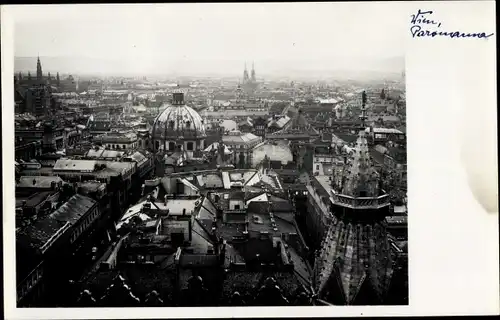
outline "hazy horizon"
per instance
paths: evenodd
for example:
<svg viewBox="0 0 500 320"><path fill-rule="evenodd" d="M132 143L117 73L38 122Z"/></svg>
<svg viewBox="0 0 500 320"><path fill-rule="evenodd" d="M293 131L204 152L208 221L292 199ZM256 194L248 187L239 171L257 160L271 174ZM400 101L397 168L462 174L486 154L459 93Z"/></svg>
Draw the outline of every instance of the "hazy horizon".
<svg viewBox="0 0 500 320"><path fill-rule="evenodd" d="M255 63L257 75L283 75L289 73L325 75L336 71L346 73L401 73L404 69L404 16L391 14L387 22L382 19L387 3L224 3L190 4L79 5L10 6L10 12L14 19L15 71L36 70L36 63L29 60L41 56L44 72L56 72L82 74L96 73L106 75L117 74L137 75L144 74L208 74L241 76L246 61L248 70Z"/></svg>

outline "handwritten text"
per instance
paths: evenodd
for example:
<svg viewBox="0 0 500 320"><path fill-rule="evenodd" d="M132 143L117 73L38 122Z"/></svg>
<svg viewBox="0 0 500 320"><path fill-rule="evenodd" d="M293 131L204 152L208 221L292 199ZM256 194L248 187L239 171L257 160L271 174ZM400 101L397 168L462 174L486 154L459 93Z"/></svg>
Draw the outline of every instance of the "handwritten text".
<svg viewBox="0 0 500 320"><path fill-rule="evenodd" d="M452 38L488 38L494 34L494 33L487 34L486 32L479 32L469 33L458 31L441 31L441 22L431 19L431 15L433 14L433 11L423 11L419 9L417 13L411 15L411 22L410 32L413 38L420 37L427 37L446 36ZM425 28L435 28L430 30Z"/></svg>

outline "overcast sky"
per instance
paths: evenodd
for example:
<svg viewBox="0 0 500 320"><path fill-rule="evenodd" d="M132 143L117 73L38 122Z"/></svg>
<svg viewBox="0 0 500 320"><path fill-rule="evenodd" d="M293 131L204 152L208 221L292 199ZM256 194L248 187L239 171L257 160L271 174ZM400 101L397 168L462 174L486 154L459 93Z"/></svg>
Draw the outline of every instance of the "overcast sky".
<svg viewBox="0 0 500 320"><path fill-rule="evenodd" d="M359 70L384 68L376 61L404 57L404 34L407 24L407 15L396 3L287 3L263 4L257 3L221 4L69 5L21 6L10 9L15 22L14 41L16 57L57 57L66 59L63 67L78 70L105 69L110 72L194 72L240 72L246 60L249 66L254 60L257 71L265 69L279 70L293 68L301 70L334 69L350 69ZM395 71L401 71L403 66L394 66ZM59 68L51 62L49 68Z"/></svg>

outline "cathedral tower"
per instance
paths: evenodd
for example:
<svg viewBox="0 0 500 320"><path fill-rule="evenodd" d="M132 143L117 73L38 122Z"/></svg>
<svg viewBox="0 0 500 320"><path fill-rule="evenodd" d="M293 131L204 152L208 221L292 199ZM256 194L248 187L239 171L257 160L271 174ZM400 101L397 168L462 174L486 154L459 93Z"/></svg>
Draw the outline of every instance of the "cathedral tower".
<svg viewBox="0 0 500 320"><path fill-rule="evenodd" d="M314 287L320 298L337 305L372 305L383 304L386 300L391 283L393 272L393 259L387 234L385 218L389 213L389 196L382 190L378 175L371 162L367 141L363 127L357 139L356 146L345 160L344 168L335 171L332 180L332 188L330 196L332 219L321 248L316 258L314 269ZM363 110L367 95L363 93ZM364 127L364 115L360 115L361 121Z"/></svg>
<svg viewBox="0 0 500 320"><path fill-rule="evenodd" d="M254 84L256 81L256 75L253 61L252 63L251 78L251 80Z"/></svg>
<svg viewBox="0 0 500 320"><path fill-rule="evenodd" d="M246 84L249 80L249 76L247 68L246 63L245 64L243 76L243 83Z"/></svg>
<svg viewBox="0 0 500 320"><path fill-rule="evenodd" d="M37 75L37 80L40 84L42 81L43 76L41 63L40 60L40 59L38 56L37 61L37 72L36 77Z"/></svg>

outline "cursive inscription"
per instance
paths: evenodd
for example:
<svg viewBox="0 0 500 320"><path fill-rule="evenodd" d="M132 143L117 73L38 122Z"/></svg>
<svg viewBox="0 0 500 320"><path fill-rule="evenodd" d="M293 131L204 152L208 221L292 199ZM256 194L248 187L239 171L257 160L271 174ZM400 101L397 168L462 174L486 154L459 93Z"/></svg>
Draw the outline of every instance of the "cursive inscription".
<svg viewBox="0 0 500 320"><path fill-rule="evenodd" d="M441 23L440 22L436 22L433 20L428 19L427 17L433 13L433 11L422 11L419 9L417 13L412 15L411 16L411 23L414 24L427 24L436 25L439 27L441 27Z"/></svg>
<svg viewBox="0 0 500 320"><path fill-rule="evenodd" d="M458 31L441 31L441 22L433 19L432 18L433 11L423 11L419 9L417 13L411 15L411 22L410 32L413 38L420 37L428 37L445 36L451 38L481 38L486 39L493 35L494 33L479 32L469 33Z"/></svg>

